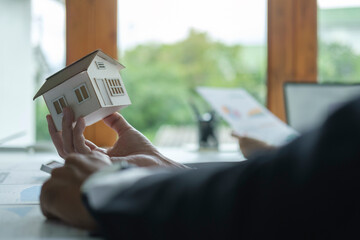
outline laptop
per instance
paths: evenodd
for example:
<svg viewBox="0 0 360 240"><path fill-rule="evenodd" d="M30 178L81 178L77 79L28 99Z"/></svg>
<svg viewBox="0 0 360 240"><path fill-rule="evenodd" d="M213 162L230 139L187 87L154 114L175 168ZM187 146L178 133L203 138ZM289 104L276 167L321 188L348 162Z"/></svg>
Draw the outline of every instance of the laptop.
<svg viewBox="0 0 360 240"><path fill-rule="evenodd" d="M284 84L284 94L285 108L288 124L298 132L303 133L322 124L325 119L333 112L347 102L355 98L360 96L360 84L328 84L306 83L293 83L289 82Z"/></svg>

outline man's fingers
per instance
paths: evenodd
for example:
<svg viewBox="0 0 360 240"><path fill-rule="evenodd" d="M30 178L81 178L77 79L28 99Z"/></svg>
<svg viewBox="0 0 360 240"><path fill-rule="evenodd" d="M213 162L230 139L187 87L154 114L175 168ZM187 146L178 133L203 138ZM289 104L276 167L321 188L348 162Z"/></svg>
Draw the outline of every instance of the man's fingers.
<svg viewBox="0 0 360 240"><path fill-rule="evenodd" d="M88 155L80 154L70 154L65 160L65 166L72 168L77 171L81 174L83 174L87 175L92 173L103 167L111 164L111 162L108 156L98 152L94 152L91 154L86 154Z"/></svg>
<svg viewBox="0 0 360 240"><path fill-rule="evenodd" d="M59 155L63 158L67 157L63 149L63 142L61 132L58 132L56 128L52 118L51 115L47 115L46 117L48 125L48 130L55 147L56 148Z"/></svg>
<svg viewBox="0 0 360 240"><path fill-rule="evenodd" d="M89 172L92 168L92 164L93 165L95 161L91 161L91 153L90 155L86 155L73 153L73 154L68 155L66 159L65 160L65 166L72 167L80 172L84 172L89 173Z"/></svg>
<svg viewBox="0 0 360 240"><path fill-rule="evenodd" d="M71 166L65 165L64 166L56 168L51 171L51 177L54 179L58 179L62 181L66 181L73 182L74 178L74 174L76 171L76 169Z"/></svg>
<svg viewBox="0 0 360 240"><path fill-rule="evenodd" d="M159 163L156 158L143 154L137 154L139 155L135 155L123 157L111 157L111 161L115 163L116 162L120 162L125 161L129 164L132 164L141 167L148 167L159 166Z"/></svg>
<svg viewBox="0 0 360 240"><path fill-rule="evenodd" d="M68 154L74 152L73 139L73 130L72 125L74 118L74 116L72 110L69 108L67 107L63 109L62 129L62 132L63 146L65 153L67 153Z"/></svg>
<svg viewBox="0 0 360 240"><path fill-rule="evenodd" d="M81 207L81 199L80 194L78 189L81 184L79 182L79 178L77 177L69 171L69 168L63 167L62 170L58 170L56 174L58 174L62 171L69 174L56 178L53 177L43 184L41 191L40 198L40 203L41 209L43 213L47 218L54 219L60 219L68 223L72 223L71 219L75 218L79 210L78 208ZM71 176L73 180L69 180L67 175Z"/></svg>
<svg viewBox="0 0 360 240"><path fill-rule="evenodd" d="M94 150L98 148L98 146L89 140L88 141L86 138L85 143L91 150Z"/></svg>
<svg viewBox="0 0 360 240"><path fill-rule="evenodd" d="M249 137L245 135L241 135L238 133L234 131L231 133L231 137L232 136L238 139L240 143L244 142L248 143L246 142L263 142L259 140L254 138Z"/></svg>
<svg viewBox="0 0 360 240"><path fill-rule="evenodd" d="M104 154L107 154L107 150L103 148L101 148L96 145L90 141L86 139L85 138L85 143L91 150L92 151L96 151L100 152Z"/></svg>
<svg viewBox="0 0 360 240"><path fill-rule="evenodd" d="M130 124L118 113L116 112L103 119L103 120L106 124L117 132L120 137L124 131L125 132L127 130L132 128Z"/></svg>
<svg viewBox="0 0 360 240"><path fill-rule="evenodd" d="M85 129L85 124L84 117L83 119L82 117L78 119L76 124L74 128L73 135L73 142L75 151L79 153L83 153L86 154L91 152L91 148L90 147L86 145L86 141L84 136L83 133Z"/></svg>
<svg viewBox="0 0 360 240"><path fill-rule="evenodd" d="M59 185L59 182L52 179L50 179L44 183L41 189L40 198L40 204L41 210L45 217L51 219L58 219L59 217L55 212L55 207L56 201L58 198L58 194L57 190Z"/></svg>
<svg viewBox="0 0 360 240"><path fill-rule="evenodd" d="M231 133L231 137L232 136L236 138L240 138L239 139L244 137L238 133L234 131L232 131Z"/></svg>
<svg viewBox="0 0 360 240"><path fill-rule="evenodd" d="M87 165L87 160L85 156L86 155L78 154L72 153L74 154L69 154L65 160L65 166L73 166L77 169L83 170Z"/></svg>

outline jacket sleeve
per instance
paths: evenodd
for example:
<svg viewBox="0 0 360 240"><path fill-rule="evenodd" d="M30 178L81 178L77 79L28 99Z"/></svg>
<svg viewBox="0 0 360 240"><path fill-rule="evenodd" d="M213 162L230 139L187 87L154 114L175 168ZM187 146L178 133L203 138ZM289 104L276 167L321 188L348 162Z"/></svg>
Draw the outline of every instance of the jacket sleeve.
<svg viewBox="0 0 360 240"><path fill-rule="evenodd" d="M328 237L359 235L358 228L359 207L360 199L357 194L359 185L360 167L360 100L356 100L337 111L319 129L304 135L278 150L241 163L228 166L201 169L164 172L146 176L134 182L129 186L118 192L116 183L112 188L113 195L101 206L93 206L85 193L85 203L101 227L102 233L109 239L135 239L139 238L154 239L255 239L272 236L289 238Z"/></svg>

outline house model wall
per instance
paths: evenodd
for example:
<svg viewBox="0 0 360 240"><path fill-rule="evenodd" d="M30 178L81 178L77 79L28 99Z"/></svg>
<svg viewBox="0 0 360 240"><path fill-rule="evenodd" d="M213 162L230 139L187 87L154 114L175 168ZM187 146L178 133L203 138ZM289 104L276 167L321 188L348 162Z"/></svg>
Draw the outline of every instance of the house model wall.
<svg viewBox="0 0 360 240"><path fill-rule="evenodd" d="M58 131L62 130L62 118L63 114L62 109L66 106L70 106L74 112L75 120L82 116L85 120L86 126L90 125L119 110L131 104L131 102L122 79L119 71L125 67L101 51L98 50L91 53L60 71L49 77L34 97L34 99L42 95L44 99Z"/></svg>

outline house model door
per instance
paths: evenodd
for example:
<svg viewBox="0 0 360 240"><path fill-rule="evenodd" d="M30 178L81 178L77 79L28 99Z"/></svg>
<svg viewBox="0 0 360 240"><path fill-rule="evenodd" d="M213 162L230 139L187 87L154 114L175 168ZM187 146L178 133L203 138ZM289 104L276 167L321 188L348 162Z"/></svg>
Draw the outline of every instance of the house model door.
<svg viewBox="0 0 360 240"><path fill-rule="evenodd" d="M112 105L112 102L110 98L107 90L106 87L104 80L105 79L96 79L96 83L98 87L100 92L105 105L108 106L108 105Z"/></svg>

